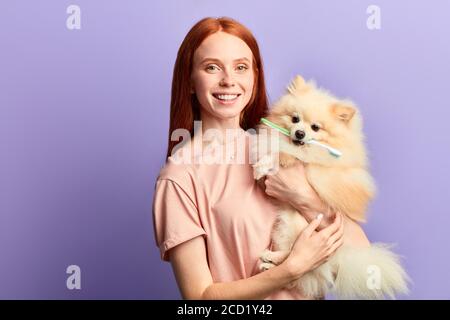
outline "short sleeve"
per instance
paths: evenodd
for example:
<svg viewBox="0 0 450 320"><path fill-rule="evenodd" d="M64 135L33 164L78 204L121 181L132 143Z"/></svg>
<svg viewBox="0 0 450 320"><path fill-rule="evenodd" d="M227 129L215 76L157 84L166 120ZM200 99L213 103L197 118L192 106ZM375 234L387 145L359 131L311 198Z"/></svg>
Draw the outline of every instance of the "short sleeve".
<svg viewBox="0 0 450 320"><path fill-rule="evenodd" d="M192 195L190 195L178 184L174 181L167 179L158 179L156 184L153 205L153 219L156 244L160 248L161 258L165 261L169 261L168 251L174 247L182 243L201 235L207 235L201 223L197 206L192 199Z"/></svg>

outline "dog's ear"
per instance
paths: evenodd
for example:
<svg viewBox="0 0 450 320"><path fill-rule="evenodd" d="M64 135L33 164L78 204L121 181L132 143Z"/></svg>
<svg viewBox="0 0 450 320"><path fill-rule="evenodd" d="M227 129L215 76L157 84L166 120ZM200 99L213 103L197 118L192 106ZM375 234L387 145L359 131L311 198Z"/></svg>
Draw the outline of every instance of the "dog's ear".
<svg viewBox="0 0 450 320"><path fill-rule="evenodd" d="M353 117L356 111L356 109L352 106L348 104L336 103L332 106L331 110L334 115L340 120L346 123L348 123Z"/></svg>
<svg viewBox="0 0 450 320"><path fill-rule="evenodd" d="M301 94L308 90L309 88L303 77L302 77L299 75L297 75L288 86L287 89L288 93L295 95L297 94Z"/></svg>

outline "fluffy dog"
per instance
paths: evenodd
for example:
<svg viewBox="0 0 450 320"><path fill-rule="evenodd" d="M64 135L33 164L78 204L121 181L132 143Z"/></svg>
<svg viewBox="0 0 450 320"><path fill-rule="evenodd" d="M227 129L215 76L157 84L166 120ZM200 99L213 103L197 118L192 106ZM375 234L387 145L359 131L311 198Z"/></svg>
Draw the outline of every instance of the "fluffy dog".
<svg viewBox="0 0 450 320"><path fill-rule="evenodd" d="M279 164L284 167L292 165L298 159L304 162L307 179L322 200L335 212L340 212L356 222L365 222L367 206L375 193L375 185L369 172L362 128L362 119L355 105L349 100L341 100L311 82L305 82L301 76L297 76L288 87L287 93L274 105L267 119L289 131L290 135L288 142L280 140ZM352 245L351 240L345 242L328 261L308 273L292 284L306 296L312 298L319 298L331 292L341 299L372 299L395 298L396 294L408 292L407 283L409 279L399 262L399 258L384 244L368 244L364 247ZM308 224L302 215L289 205L279 203L280 213L272 234L272 251L267 250L260 256L263 262L259 267L264 270L282 262L288 255L297 237ZM273 163L266 156L254 165L254 178L259 179L273 169ZM307 143L312 139L332 147L342 152L340 157L333 156L324 148Z"/></svg>

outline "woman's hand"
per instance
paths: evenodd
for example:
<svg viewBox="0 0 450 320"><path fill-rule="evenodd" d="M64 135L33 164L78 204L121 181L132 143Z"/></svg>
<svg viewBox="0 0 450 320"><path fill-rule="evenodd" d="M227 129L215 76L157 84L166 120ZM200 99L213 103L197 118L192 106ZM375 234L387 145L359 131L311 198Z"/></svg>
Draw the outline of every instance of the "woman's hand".
<svg viewBox="0 0 450 320"><path fill-rule="evenodd" d="M321 213L325 215L319 227L319 230L331 224L335 216L334 212L328 212L330 211L328 207L320 198L316 192L311 186L307 180L304 166L301 161L296 161L294 165L289 167L282 167L280 166L276 174L268 175L265 178L265 190L266 194L279 200L279 201L288 203L296 209L301 212L304 217L309 221L313 221L318 214Z"/></svg>
<svg viewBox="0 0 450 320"><path fill-rule="evenodd" d="M295 202L307 202L311 199L318 198L317 194L307 181L304 166L301 161L296 161L294 166L285 168L280 166L276 174L268 175L265 178L265 190L266 194L281 201L290 203Z"/></svg>
<svg viewBox="0 0 450 320"><path fill-rule="evenodd" d="M316 268L326 261L343 243L344 225L342 215L338 213L333 223L319 232L315 231L321 221L322 217L320 215L307 226L298 237L294 244L290 254L284 263L293 276L299 278L304 274Z"/></svg>

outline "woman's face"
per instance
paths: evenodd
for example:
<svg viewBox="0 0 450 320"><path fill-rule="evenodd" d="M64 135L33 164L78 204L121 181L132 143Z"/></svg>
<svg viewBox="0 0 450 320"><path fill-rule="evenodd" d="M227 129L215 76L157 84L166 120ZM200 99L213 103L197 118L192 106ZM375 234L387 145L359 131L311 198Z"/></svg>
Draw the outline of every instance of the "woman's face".
<svg viewBox="0 0 450 320"><path fill-rule="evenodd" d="M251 97L254 83L253 56L251 50L244 41L237 37L224 32L217 32L207 37L197 49L194 54L191 86L196 95L201 107L202 114L205 112L217 119L228 120L239 118L241 112L248 103Z"/></svg>

